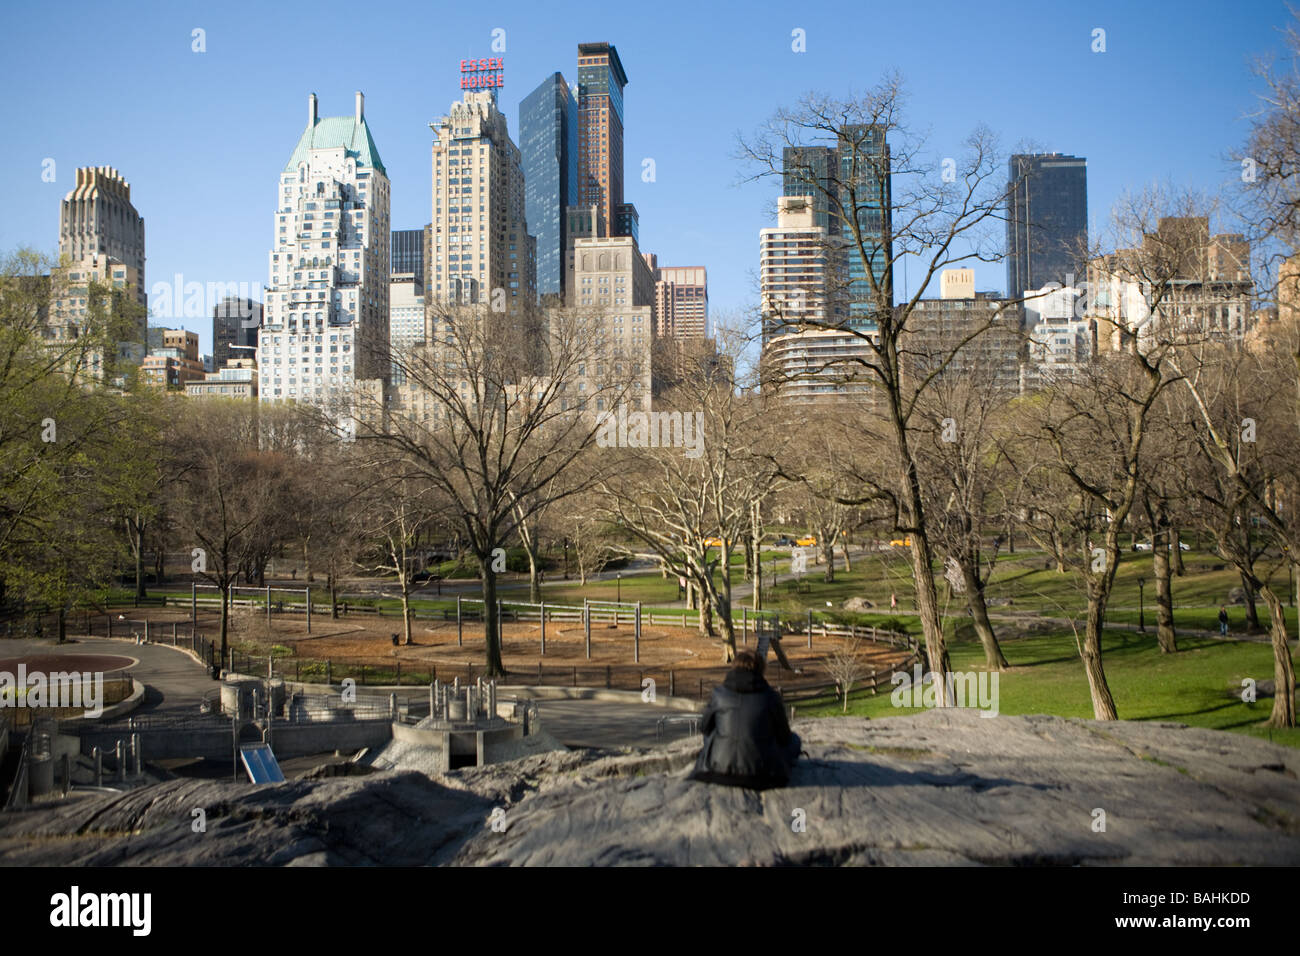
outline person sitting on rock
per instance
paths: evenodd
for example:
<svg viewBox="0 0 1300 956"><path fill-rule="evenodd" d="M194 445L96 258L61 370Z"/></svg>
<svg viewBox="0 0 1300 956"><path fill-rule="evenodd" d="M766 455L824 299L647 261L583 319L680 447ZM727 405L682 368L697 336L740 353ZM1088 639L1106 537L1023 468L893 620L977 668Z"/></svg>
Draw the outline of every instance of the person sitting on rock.
<svg viewBox="0 0 1300 956"><path fill-rule="evenodd" d="M701 723L704 743L690 778L697 781L759 790L785 786L802 747L800 738L790 730L781 696L764 680L764 660L752 650L738 652L722 685L714 689Z"/></svg>

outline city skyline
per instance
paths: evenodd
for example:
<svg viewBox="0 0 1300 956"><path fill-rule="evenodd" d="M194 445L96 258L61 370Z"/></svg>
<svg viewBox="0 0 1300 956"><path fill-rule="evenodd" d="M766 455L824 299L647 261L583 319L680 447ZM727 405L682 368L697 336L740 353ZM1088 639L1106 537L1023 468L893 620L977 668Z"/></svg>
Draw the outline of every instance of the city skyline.
<svg viewBox="0 0 1300 956"><path fill-rule="evenodd" d="M1124 189L1164 180L1210 189L1240 173L1227 155L1241 138L1233 129L1255 104L1248 57L1276 46L1285 6L1224 24L1179 14L1176 33L1166 36L1146 28L1173 14L1172 5L1136 12L1103 3L1083 18L1064 16L1047 26L1018 23L1006 40L1021 39L1020 54L1026 64L1052 62L1055 71L1020 101L1006 97L996 78L955 87L956 68L933 72L931 54L965 40L950 17L924 23L902 11L890 14L899 38L890 61L873 68L854 67L830 18L777 11L738 23L706 13L698 35L674 37L675 48L702 51L721 30L734 42L770 53L694 79L661 63L659 26L632 28L630 17L611 14L581 18L503 10L484 17L448 15L421 72L383 49L367 47L356 68L319 70L275 66L230 85L223 69L220 95L211 94L214 60L231 67L266 49L265 40L234 32L230 14L214 12L206 28L160 14L139 36L120 40L152 52L151 66L125 74L122 114L112 124L97 116L59 130L39 129L25 112L16 118L22 147L4 160L12 181L30 178L0 236L9 248L28 244L53 255L57 244L57 208L78 166L112 165L133 183L133 200L149 226L148 285L174 282L267 284L265 217L275 206L266 184L287 150L306 93L334 103L365 89L373 126L393 172L392 228L419 229L429 220L428 124L458 92L458 60L471 55L502 55L506 84L499 94L502 113L514 116L523 97L552 72L575 74L578 43L602 41L613 45L636 84L627 105L624 201L637 204L643 217L640 246L669 262L698 262L710 270L710 311L725 317L757 306L758 294L752 236L775 223L775 190L763 183L736 187L744 168L731 157L735 132L751 129L811 88L838 95L868 86L895 64L909 81L915 124L931 128L930 145L939 155L982 121L1001 133L1004 151L1056 151L1089 157L1089 224L1102 217ZM1070 107L1043 110L1043 104L1074 102L1065 91L1085 81L1101 102L1138 82L1157 97L1175 78L1180 90L1157 145L1132 149L1143 127L1139 110L1106 113L1106 124L1087 122ZM195 205L208 199L199 187L211 157L196 154L196 142L212 139L214 129L229 129L241 143L241 162L224 171L236 200L225 204L209 229L193 230ZM151 313L150 323L198 331L203 352L212 352L210 317ZM66 112L76 92L66 79L31 94L40 102L32 114ZM1171 73L1173 64L1194 50L1206 55L1210 67L1197 77ZM23 31L38 35L50 27L39 12L16 28L16 68L24 63ZM997 263L977 269L977 288L1003 291L1005 267ZM683 109L683 96L706 83L717 111ZM96 60L93 37L77 26L66 28L70 48ZM1209 141L1176 119L1184 109L1197 115L1195 130L1224 129ZM1107 29L1107 52L1091 52L1093 20ZM176 81L165 89L146 81L151 69L164 69ZM188 108L194 119L169 127L161 118ZM792 51L793 30L806 31L806 53ZM55 161L53 184L41 180L46 158ZM492 52L497 23L504 32L504 51ZM265 89L254 98L240 92L254 82ZM958 87L964 99L956 110L950 99ZM906 275L895 276L900 292L908 288Z"/></svg>

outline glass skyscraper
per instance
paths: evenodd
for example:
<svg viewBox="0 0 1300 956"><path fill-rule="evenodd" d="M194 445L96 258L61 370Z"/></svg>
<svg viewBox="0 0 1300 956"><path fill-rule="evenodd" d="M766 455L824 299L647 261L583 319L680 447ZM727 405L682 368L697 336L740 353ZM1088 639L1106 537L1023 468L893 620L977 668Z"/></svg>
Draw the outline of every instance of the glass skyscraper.
<svg viewBox="0 0 1300 956"><path fill-rule="evenodd" d="M1075 282L1082 281L1087 239L1087 178L1085 158L1053 153L1013 155L1009 161L1006 264L1008 298L1020 298L1026 291L1040 289L1051 282L1067 285L1070 276L1075 276Z"/></svg>
<svg viewBox="0 0 1300 956"><path fill-rule="evenodd" d="M539 296L565 294L566 206L577 202L578 165L578 118L576 101L561 73L557 72L546 79L521 102L519 109L520 145L524 178L526 222L537 243L537 291Z"/></svg>
<svg viewBox="0 0 1300 956"><path fill-rule="evenodd" d="M395 230L391 232L390 250L391 274L414 274L417 283L424 284L424 229L415 230Z"/></svg>
<svg viewBox="0 0 1300 956"><path fill-rule="evenodd" d="M867 333L877 329L875 314L879 307L893 308L892 270L890 266L891 228L890 156L883 129L872 125L854 125L842 129L837 146L786 147L783 152L783 194L788 197L811 196L814 226L825 229L832 275L827 279L830 320ZM858 219L865 255L841 209L847 209L851 204ZM867 276L868 267L886 298L883 302L874 297ZM850 201L850 186L855 198Z"/></svg>

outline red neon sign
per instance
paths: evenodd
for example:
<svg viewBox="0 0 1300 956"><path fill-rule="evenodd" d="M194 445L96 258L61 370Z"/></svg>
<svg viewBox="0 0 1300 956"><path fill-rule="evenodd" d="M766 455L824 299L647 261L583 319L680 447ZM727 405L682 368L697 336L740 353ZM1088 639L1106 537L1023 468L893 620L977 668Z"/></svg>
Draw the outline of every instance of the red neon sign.
<svg viewBox="0 0 1300 956"><path fill-rule="evenodd" d="M460 60L461 80L461 88L465 90L492 89L504 87L504 62L503 58L472 58Z"/></svg>

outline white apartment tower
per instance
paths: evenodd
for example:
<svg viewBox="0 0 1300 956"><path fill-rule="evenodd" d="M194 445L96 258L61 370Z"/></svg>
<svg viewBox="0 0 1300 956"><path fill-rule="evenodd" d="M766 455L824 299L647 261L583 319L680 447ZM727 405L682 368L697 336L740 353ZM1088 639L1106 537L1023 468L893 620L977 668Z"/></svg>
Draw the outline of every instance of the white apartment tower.
<svg viewBox="0 0 1300 956"><path fill-rule="evenodd" d="M434 323L436 306L481 304L487 309L514 314L536 305L536 239L527 233L524 181L520 151L508 136L506 116L497 109L494 91L466 91L463 100L452 104L449 113L429 125L436 135L432 147L432 222L426 237L425 302Z"/></svg>
<svg viewBox="0 0 1300 956"><path fill-rule="evenodd" d="M358 91L353 116L318 117L316 94L310 95L308 123L281 174L263 326L258 341L259 396L262 401L345 402L357 390L373 389L389 376L390 183L364 116L364 96Z"/></svg>

